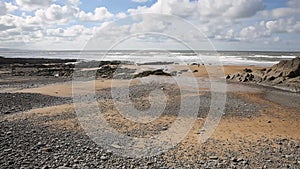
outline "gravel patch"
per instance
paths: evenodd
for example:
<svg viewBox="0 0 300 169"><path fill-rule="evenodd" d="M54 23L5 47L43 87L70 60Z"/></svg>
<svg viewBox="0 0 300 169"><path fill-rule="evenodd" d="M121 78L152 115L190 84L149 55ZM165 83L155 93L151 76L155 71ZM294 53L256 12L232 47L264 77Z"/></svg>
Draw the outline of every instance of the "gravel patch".
<svg viewBox="0 0 300 169"><path fill-rule="evenodd" d="M189 96L189 95L182 97L179 88L176 86L171 86L168 84L149 84L145 85L139 85L130 87L129 92L129 96L127 100L122 99L124 94L124 88L119 88L113 89L113 91L117 97L113 97L113 101L119 101L127 105L130 101L135 107L135 108L141 111L145 111L151 107L149 100L149 95L151 91L157 90L161 90L165 94L168 99L166 105L166 107L162 115L170 115L177 116L180 110L181 99L187 99L192 100L196 98L200 99L200 104L198 116L203 118L206 117L211 107L215 106L211 104L211 92L205 92L198 96ZM226 103L224 109L224 116L226 117L230 116L249 117L247 118L255 117L260 115L259 111L268 107L257 103L251 102L233 93L226 93ZM106 89L98 92L96 96L96 100L103 101L112 100L112 95L110 89ZM104 112L113 107L108 106L102 109ZM193 105L187 106L193 108ZM186 102L187 104L190 102Z"/></svg>
<svg viewBox="0 0 300 169"><path fill-rule="evenodd" d="M293 168L295 169L299 167L300 151L300 142L289 139L271 139L265 138L259 139L254 142L246 139L236 140L240 143L236 145L234 143L226 142L214 139L209 139L200 149L192 146L186 147L180 144L169 151L157 156L137 159L121 157L111 152L100 147L88 138L83 131L75 131L56 129L46 125L38 125L29 119L23 120L1 121L0 126L1 130L0 137L0 168L59 168L57 167L78 168ZM41 123L64 118L73 118L75 113L64 113L59 117L39 119ZM241 146L237 150L232 147L237 146Z"/></svg>
<svg viewBox="0 0 300 169"><path fill-rule="evenodd" d="M8 114L25 111L36 108L40 108L50 106L58 105L66 103L69 103L71 100L71 98L67 98L50 96L40 94L30 93L0 93L0 103L1 101L0 110L0 114Z"/></svg>

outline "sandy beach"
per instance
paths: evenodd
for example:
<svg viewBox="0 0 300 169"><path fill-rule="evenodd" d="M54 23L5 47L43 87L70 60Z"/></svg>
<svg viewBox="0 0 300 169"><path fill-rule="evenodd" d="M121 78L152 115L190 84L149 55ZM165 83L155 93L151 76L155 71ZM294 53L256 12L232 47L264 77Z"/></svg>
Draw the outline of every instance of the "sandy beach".
<svg viewBox="0 0 300 169"><path fill-rule="evenodd" d="M93 104L98 105L100 112L91 118L98 118L103 115L107 121L116 131L129 137L144 138L149 138L168 130L176 120L180 107L180 101L184 100L188 101L200 98L200 107L194 123L186 136L176 145L167 151L151 157L137 158L122 157L112 151L100 146L91 140L83 124L79 119L73 98L72 79L68 77L24 76L11 76L4 70L1 75L1 91L0 95L1 103L0 115L1 135L1 153L0 168L132 168L298 168L300 164L300 128L300 94L248 83L228 82L224 80L226 75L241 72L246 68L254 71L263 69L263 67L248 66L224 66L224 76L216 77L211 80L207 70L215 70L213 66L190 66L172 65L172 71L183 72L176 77L193 77L200 86L191 88L195 84L188 84L184 86L179 86L154 82L152 80L172 78L167 76L151 75L140 78L126 79L103 78L103 75L96 79L81 83L82 94L91 94L85 87L90 83L94 84L93 95L95 99ZM149 95L153 90L161 90L166 96L166 106L161 115L152 121L151 117L143 114L136 115L142 119L151 121L146 123L135 122L123 117L116 107L116 101L111 92L113 88L122 99L122 93L122 91L129 87L131 102L137 110L144 111L150 108ZM222 82L226 82L226 100L223 117L210 138L202 144L199 140L201 129L205 122L210 109L212 96L211 83ZM124 65L123 67L139 70L149 69L143 65L137 66ZM161 104L161 97L154 98L154 103ZM129 104L127 100L120 100L123 106ZM182 120L189 120L190 115L183 115ZM194 109L192 105L188 106L187 111ZM140 82L144 80L152 82L144 84ZM185 68L190 68L186 73Z"/></svg>

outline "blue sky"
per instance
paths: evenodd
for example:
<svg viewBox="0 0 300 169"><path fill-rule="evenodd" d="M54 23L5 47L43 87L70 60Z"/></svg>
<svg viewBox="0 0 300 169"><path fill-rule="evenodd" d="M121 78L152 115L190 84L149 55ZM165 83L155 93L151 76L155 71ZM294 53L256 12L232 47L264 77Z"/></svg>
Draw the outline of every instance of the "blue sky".
<svg viewBox="0 0 300 169"><path fill-rule="evenodd" d="M167 49L181 49L182 45L177 43L181 41L197 49L210 48L203 44L203 39L214 48L218 50L276 50L299 51L300 35L300 0L195 0L191 1L186 0L67 0L0 0L0 48L51 49L55 50L72 49L84 49L92 41L98 45L101 50L108 48L122 39L127 37L125 44L119 45L121 49L150 48L156 48L163 47ZM161 37L149 35L149 32L161 35ZM172 36L180 40L176 42L169 37Z"/></svg>
<svg viewBox="0 0 300 169"><path fill-rule="evenodd" d="M144 2L137 3L130 0L92 0L94 1L88 0L82 0L82 5L81 3L80 8L84 10L84 11L88 11L92 12L95 8L95 7L99 7L103 6L109 9L110 9L111 12L115 13L127 11L129 9L136 8L139 6L150 6L156 2L155 0L151 0Z"/></svg>

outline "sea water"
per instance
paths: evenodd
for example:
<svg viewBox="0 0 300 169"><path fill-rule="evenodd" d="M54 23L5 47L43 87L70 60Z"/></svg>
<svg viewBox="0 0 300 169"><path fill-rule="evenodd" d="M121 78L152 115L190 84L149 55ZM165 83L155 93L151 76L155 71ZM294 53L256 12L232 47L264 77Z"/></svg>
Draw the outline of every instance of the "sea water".
<svg viewBox="0 0 300 169"><path fill-rule="evenodd" d="M90 60L95 60L99 61L104 60L110 60L131 61L137 63L168 62L172 62L180 64L190 64L194 63L216 65L243 65L266 66L270 66L277 63L282 60L291 59L300 56L300 52L270 52L248 51L180 51L113 51L79 51L74 50L62 51L30 50L4 49L0 49L0 56L11 58L52 58L67 59Z"/></svg>

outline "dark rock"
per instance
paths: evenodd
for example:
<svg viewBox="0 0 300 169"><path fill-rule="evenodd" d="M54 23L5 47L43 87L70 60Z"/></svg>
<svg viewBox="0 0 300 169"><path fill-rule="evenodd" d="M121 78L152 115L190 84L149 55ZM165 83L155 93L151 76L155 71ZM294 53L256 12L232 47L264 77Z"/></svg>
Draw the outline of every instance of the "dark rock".
<svg viewBox="0 0 300 169"><path fill-rule="evenodd" d="M247 77L248 76L245 76L241 78L241 82L248 82L249 81Z"/></svg>
<svg viewBox="0 0 300 169"><path fill-rule="evenodd" d="M149 62L145 63L139 63L136 65L170 65L175 63L173 62Z"/></svg>
<svg viewBox="0 0 300 169"><path fill-rule="evenodd" d="M154 71L148 70L150 71L144 71L135 75L134 74L134 78L139 78L146 77L152 75L156 75L167 76L171 76L171 74L165 72L161 69L156 69L158 70L152 70Z"/></svg>
<svg viewBox="0 0 300 169"><path fill-rule="evenodd" d="M272 81L276 79L274 76L272 76L266 79L269 81Z"/></svg>
<svg viewBox="0 0 300 169"><path fill-rule="evenodd" d="M246 73L252 73L253 71L251 69L245 68L243 71Z"/></svg>

